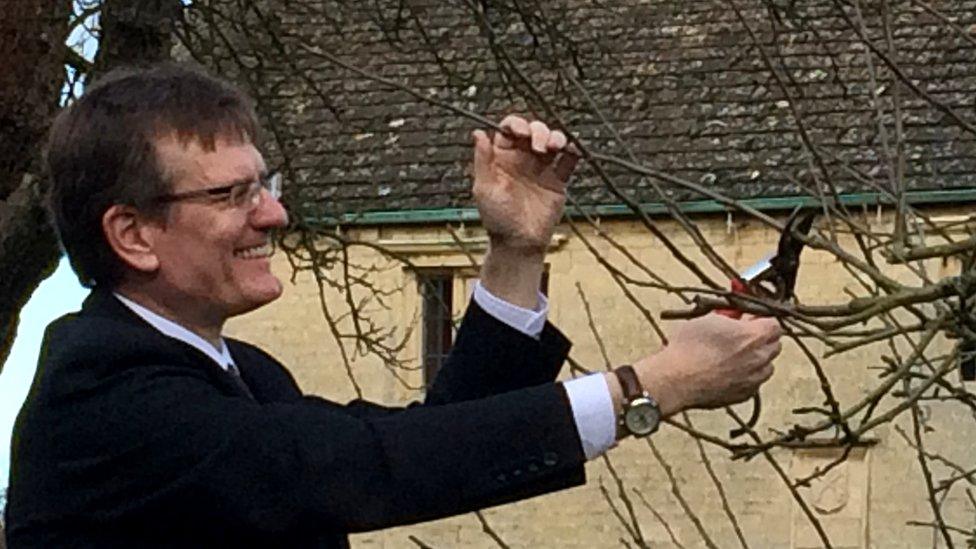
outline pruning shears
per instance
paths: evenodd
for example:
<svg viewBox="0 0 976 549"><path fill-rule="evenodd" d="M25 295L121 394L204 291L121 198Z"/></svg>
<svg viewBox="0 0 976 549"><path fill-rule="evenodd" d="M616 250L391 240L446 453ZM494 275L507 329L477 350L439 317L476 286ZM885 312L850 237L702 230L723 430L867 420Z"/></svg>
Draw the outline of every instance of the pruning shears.
<svg viewBox="0 0 976 549"><path fill-rule="evenodd" d="M795 301L795 286L800 263L800 255L806 243L795 235L808 235L817 214L814 210L801 211L798 207L788 218L775 251L741 273L738 278L731 281L731 292L759 297L779 302L788 303ZM761 408L760 397L758 393L753 397L753 411L745 426L730 431L730 437L736 438L744 434L757 423ZM735 319L741 318L742 311L735 309L716 309L716 313Z"/></svg>

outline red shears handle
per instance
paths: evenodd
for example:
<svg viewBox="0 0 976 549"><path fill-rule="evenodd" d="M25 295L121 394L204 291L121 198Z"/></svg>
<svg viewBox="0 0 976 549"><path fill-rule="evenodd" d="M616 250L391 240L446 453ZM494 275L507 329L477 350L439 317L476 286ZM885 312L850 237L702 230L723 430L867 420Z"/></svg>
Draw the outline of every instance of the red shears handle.
<svg viewBox="0 0 976 549"><path fill-rule="evenodd" d="M732 293L748 294L749 290L745 283L739 279L732 279L730 284ZM714 312L720 315L735 319L740 319L743 313L739 310L735 309L716 309Z"/></svg>

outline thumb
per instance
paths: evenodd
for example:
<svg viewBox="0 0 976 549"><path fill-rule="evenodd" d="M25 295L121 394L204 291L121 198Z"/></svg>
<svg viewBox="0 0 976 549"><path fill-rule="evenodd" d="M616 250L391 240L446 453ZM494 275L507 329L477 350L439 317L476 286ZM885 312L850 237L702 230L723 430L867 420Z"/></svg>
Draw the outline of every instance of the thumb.
<svg viewBox="0 0 976 549"><path fill-rule="evenodd" d="M473 130L472 134L474 145L473 174L475 183L481 182L484 183L490 181L491 173L490 167L493 160L494 152L490 139L484 130Z"/></svg>

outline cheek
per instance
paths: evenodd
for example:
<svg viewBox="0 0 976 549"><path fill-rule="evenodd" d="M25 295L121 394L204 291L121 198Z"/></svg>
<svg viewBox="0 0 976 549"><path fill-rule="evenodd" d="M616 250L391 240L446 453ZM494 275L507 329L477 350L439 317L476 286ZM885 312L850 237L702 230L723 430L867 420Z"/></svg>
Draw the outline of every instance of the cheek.
<svg viewBox="0 0 976 549"><path fill-rule="evenodd" d="M235 258L229 264L229 268L226 272L226 276L239 288L248 288L264 292L281 287L280 280L273 274L269 259L245 260Z"/></svg>
<svg viewBox="0 0 976 549"><path fill-rule="evenodd" d="M225 292L229 288L238 284L240 266L236 264L238 260L234 257L232 252L210 241L207 245L201 245L184 253L185 262L183 268L184 272L191 273L199 287L198 291L204 292L214 295Z"/></svg>

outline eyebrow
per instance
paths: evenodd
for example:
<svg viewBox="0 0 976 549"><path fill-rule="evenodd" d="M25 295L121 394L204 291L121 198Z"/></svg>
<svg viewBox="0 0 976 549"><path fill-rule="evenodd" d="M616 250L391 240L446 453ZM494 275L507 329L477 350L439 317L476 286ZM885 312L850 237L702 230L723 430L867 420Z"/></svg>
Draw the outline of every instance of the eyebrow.
<svg viewBox="0 0 976 549"><path fill-rule="evenodd" d="M255 178L247 177L242 177L225 184L219 185L219 187L230 187L239 185L244 184L249 184L253 182ZM257 180L259 181L263 181L269 176L271 172L266 168L259 172Z"/></svg>

